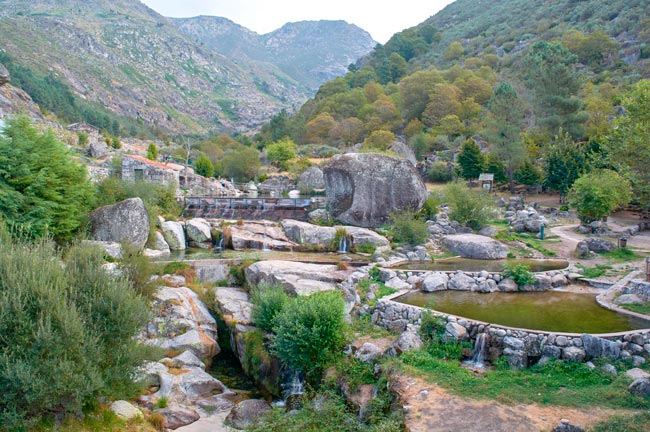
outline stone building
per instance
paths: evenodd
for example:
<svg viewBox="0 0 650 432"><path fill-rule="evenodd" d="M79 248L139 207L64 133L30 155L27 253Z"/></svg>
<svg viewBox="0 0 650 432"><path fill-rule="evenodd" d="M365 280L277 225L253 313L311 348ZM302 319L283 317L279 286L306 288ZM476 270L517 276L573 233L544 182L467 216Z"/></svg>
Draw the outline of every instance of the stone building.
<svg viewBox="0 0 650 432"><path fill-rule="evenodd" d="M121 172L122 179L126 181L144 181L167 185L174 184L178 187L180 172L185 168L181 165L170 163L166 164L150 160L144 157L136 155L126 155L122 155Z"/></svg>

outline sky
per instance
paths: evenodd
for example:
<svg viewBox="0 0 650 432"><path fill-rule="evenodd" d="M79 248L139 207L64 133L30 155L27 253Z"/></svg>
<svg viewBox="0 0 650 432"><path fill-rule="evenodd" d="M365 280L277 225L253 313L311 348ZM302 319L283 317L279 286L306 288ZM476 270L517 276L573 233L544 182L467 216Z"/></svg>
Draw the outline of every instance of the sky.
<svg viewBox="0 0 650 432"><path fill-rule="evenodd" d="M314 1L304 0L141 0L147 5L162 15L168 17L191 17L201 15L207 15L224 17L260 34L264 34L277 29L288 22L308 20L343 20L356 25L369 32L375 41L383 44L394 34L405 29L419 24L449 4L453 0L323 0Z"/></svg>

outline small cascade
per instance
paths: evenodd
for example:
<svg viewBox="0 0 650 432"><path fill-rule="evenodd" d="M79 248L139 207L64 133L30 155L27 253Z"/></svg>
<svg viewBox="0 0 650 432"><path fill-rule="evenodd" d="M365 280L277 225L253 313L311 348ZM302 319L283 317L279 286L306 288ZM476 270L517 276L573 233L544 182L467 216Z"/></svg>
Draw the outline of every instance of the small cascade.
<svg viewBox="0 0 650 432"><path fill-rule="evenodd" d="M465 363L468 365L480 369L485 368L485 352L487 348L487 333L479 333L476 338L473 349L471 358Z"/></svg>
<svg viewBox="0 0 650 432"><path fill-rule="evenodd" d="M348 248L347 236L343 235L340 240L339 244L338 253L343 254L347 253L349 251Z"/></svg>
<svg viewBox="0 0 650 432"><path fill-rule="evenodd" d="M262 246L262 251L264 252L268 252L272 249L269 248L268 240L268 237L266 231L266 225L264 225L263 239Z"/></svg>
<svg viewBox="0 0 650 432"><path fill-rule="evenodd" d="M289 411L302 408L302 398L304 394L304 384L300 377L299 373L295 372L290 382L286 384L282 384L284 400L284 404L288 412Z"/></svg>
<svg viewBox="0 0 650 432"><path fill-rule="evenodd" d="M219 241L215 247L214 248L215 251L223 252L224 248L224 239L223 235L222 235L219 240Z"/></svg>
<svg viewBox="0 0 650 432"><path fill-rule="evenodd" d="M368 404L363 405L359 407L358 417L359 421L364 421L368 406L370 402L376 398L379 390L379 382L375 383L375 384L369 400L368 399Z"/></svg>

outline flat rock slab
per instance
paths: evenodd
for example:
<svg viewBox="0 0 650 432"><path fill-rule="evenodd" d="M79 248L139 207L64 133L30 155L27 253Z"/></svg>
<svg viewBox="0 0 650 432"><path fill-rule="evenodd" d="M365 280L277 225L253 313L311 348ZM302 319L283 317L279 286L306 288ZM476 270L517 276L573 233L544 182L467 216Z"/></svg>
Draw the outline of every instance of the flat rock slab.
<svg viewBox="0 0 650 432"><path fill-rule="evenodd" d="M303 263L290 261L271 260L257 262L251 265L245 270L246 280L250 285L269 284L278 284L284 287L285 292L296 295L309 295L315 292L336 289L336 283L343 282L354 270L339 270L336 265Z"/></svg>
<svg viewBox="0 0 650 432"><path fill-rule="evenodd" d="M458 234L446 236L443 241L445 247L464 258L483 259L505 259L509 251L505 245L489 237L480 235L470 234Z"/></svg>

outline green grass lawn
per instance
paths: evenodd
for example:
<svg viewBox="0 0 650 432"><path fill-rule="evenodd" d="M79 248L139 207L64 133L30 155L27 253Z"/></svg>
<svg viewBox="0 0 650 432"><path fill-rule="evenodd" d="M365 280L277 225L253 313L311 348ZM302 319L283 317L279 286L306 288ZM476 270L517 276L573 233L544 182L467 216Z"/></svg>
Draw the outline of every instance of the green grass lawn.
<svg viewBox="0 0 650 432"><path fill-rule="evenodd" d="M632 396L628 391L629 379L623 376L613 376L597 369L592 371L585 364L553 361L544 366L534 366L526 370L516 371L496 369L479 376L460 366L458 360L445 360L435 357L425 350L404 353L396 362L408 373L422 376L427 380L435 383L455 394L465 397L497 400L504 403L536 403L544 405L552 405L578 407L585 406L596 406L622 409L650 409L650 400Z"/></svg>

